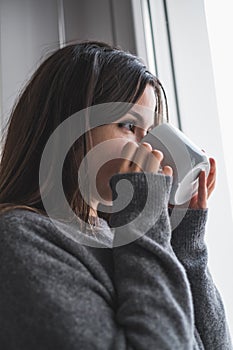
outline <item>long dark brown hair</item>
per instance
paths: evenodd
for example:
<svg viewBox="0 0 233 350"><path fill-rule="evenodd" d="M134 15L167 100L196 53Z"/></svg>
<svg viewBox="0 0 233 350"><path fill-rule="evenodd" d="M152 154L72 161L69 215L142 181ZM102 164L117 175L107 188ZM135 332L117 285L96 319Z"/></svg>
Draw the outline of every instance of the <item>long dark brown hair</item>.
<svg viewBox="0 0 233 350"><path fill-rule="evenodd" d="M7 210L11 208L26 208L46 214L43 205L39 185L39 167L43 150L51 134L64 120L73 114L90 106L111 102L119 102L136 103L142 94L147 84L154 87L156 99L156 106L155 117L158 123L167 116L166 98L161 84L157 78L149 72L144 64L138 57L102 42L89 42L72 43L54 53L42 63L26 86L12 112L9 120L8 129L5 139L0 166L0 211ZM80 194L76 175L81 161L85 157L87 146L87 140L85 135L73 144L66 158L64 169L63 184L68 201L73 211L81 218L88 222L90 208Z"/></svg>

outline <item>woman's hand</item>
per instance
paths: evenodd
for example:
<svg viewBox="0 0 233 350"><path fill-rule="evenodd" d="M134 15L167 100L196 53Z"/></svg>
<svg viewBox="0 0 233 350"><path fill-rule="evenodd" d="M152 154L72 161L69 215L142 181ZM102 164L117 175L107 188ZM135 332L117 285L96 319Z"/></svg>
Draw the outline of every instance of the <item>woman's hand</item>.
<svg viewBox="0 0 233 350"><path fill-rule="evenodd" d="M189 208L196 209L203 209L207 208L207 200L213 191L215 187L216 179L216 163L214 159L213 158L209 158L210 164L210 171L208 177L209 178L206 178L205 171L202 171L199 176L199 182L198 191L192 198L189 204Z"/></svg>
<svg viewBox="0 0 233 350"><path fill-rule="evenodd" d="M149 172L158 173L158 171L165 175L172 176L173 172L171 166L165 166L161 169L161 162L163 158L162 152L152 149L152 146L148 143L145 142L139 145L137 143L130 141L123 147L121 155L122 157L122 161L120 166L119 173L136 172Z"/></svg>
<svg viewBox="0 0 233 350"><path fill-rule="evenodd" d="M162 152L154 149L153 150L150 144L145 142L139 145L137 143L130 141L123 147L121 157L122 155L122 159L119 170L119 173L136 172L150 172L157 173L159 172L165 175L172 176L173 172L171 167L167 166L161 167L161 162L163 158ZM199 182L198 191L192 198L189 203L185 203L179 207L188 207L192 209L203 209L207 208L207 200L213 191L215 187L216 179L216 163L213 158L209 158L210 164L210 171L207 179L204 171L201 172L199 176Z"/></svg>

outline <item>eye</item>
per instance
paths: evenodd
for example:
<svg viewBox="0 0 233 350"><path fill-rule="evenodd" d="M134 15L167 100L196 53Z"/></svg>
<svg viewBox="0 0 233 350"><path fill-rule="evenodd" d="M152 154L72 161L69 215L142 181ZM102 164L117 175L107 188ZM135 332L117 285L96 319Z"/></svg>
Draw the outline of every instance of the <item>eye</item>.
<svg viewBox="0 0 233 350"><path fill-rule="evenodd" d="M127 129L128 130L132 132L136 131L135 130L135 124L131 121L124 121L126 122L122 122L118 123L118 127Z"/></svg>

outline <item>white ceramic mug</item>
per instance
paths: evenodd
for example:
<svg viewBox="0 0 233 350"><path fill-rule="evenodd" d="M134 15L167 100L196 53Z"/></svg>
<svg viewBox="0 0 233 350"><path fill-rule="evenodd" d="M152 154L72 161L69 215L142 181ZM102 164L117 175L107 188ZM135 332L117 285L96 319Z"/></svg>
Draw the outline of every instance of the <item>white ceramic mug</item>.
<svg viewBox="0 0 233 350"><path fill-rule="evenodd" d="M182 132L180 130L169 123L165 123L160 125L159 125L150 131L141 141L150 143L154 149L160 150L163 153L164 157L161 164L162 166L167 165L171 166L173 170L173 182L170 197L170 203L174 205L180 205L190 200L197 191L198 187L198 176L203 169L208 177L210 167L209 160L204 152L197 146Z"/></svg>

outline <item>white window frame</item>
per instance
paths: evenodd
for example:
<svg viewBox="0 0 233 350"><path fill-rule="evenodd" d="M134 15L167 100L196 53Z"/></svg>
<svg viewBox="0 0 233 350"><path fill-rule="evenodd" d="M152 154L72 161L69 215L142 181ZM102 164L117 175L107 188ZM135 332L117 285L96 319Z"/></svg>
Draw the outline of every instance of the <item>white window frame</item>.
<svg viewBox="0 0 233 350"><path fill-rule="evenodd" d="M168 103L169 119L174 125L182 129L181 122L179 115L179 108L176 93L176 88L175 84L169 36L169 31L167 25L166 13L163 0L132 0L132 7L134 16L135 30L135 37L137 53L142 58L153 74L156 74L165 88ZM156 14L156 21L151 21L150 18L154 19L154 14Z"/></svg>

